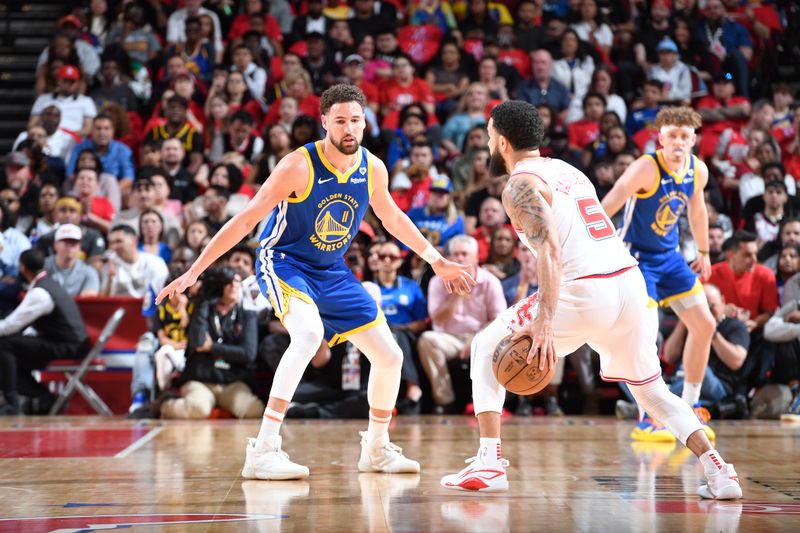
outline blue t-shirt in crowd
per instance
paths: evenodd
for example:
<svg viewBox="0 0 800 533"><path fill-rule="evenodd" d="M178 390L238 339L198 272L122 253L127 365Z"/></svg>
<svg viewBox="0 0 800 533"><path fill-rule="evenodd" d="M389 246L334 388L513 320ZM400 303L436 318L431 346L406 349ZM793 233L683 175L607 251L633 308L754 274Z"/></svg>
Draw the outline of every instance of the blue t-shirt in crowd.
<svg viewBox="0 0 800 533"><path fill-rule="evenodd" d="M388 288L380 284L382 310L387 320L390 325L400 325L420 320L424 320L427 316L427 306L425 297L419 285L414 280L398 275L395 285Z"/></svg>
<svg viewBox="0 0 800 533"><path fill-rule="evenodd" d="M415 208L408 211L407 215L424 236L435 246L444 246L451 237L465 233L465 229L463 217L460 214L452 224L448 222L446 214L427 214L425 208Z"/></svg>
<svg viewBox="0 0 800 533"><path fill-rule="evenodd" d="M655 126L656 115L660 109L660 105L653 108L643 108L629 112L626 123L626 129L631 136L648 126Z"/></svg>

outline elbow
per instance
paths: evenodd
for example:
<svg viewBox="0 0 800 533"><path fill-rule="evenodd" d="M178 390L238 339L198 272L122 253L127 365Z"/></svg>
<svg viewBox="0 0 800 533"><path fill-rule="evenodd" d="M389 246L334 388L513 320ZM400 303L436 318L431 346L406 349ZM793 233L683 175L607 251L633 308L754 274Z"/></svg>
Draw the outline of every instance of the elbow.
<svg viewBox="0 0 800 533"><path fill-rule="evenodd" d="M739 347L734 354L734 358L730 367L731 371L738 372L743 366L747 356L747 351L743 347Z"/></svg>

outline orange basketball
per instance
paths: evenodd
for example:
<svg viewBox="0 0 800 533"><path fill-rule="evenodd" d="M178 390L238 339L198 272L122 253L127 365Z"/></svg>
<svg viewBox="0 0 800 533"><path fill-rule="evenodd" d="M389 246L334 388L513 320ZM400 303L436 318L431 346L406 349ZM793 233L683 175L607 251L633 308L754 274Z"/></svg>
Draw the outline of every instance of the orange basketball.
<svg viewBox="0 0 800 533"><path fill-rule="evenodd" d="M527 358L532 342L530 337L523 337L512 343L510 334L499 342L494 352L492 360L494 374L499 383L510 392L520 395L532 395L544 389L550 382L555 372L555 365L547 371L543 371L538 368L540 354L535 355L531 364L527 364Z"/></svg>

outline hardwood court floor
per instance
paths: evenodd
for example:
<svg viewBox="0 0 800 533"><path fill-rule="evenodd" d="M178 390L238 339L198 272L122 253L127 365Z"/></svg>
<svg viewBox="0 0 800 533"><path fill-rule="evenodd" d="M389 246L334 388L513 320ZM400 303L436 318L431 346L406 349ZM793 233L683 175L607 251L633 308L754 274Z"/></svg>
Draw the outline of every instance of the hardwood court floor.
<svg viewBox="0 0 800 533"><path fill-rule="evenodd" d="M392 430L394 441L422 463L422 475L358 474L356 466L359 450L358 430L366 425L361 421L289 421L284 428L284 446L295 460L311 467L308 481L280 482L244 481L240 476L246 438L256 433L259 421L228 421L175 422L63 417L59 418L0 418L0 532L80 531L132 524L132 531L254 531L258 532L465 531L800 531L800 426L768 421L714 422L719 451L736 466L746 495L744 501L729 503L702 501L693 493L700 480L700 466L682 445L631 445L628 436L632 424L608 418L511 418L504 427L504 456L510 460L510 493L480 494L447 491L439 487L440 475L457 471L478 446L473 417L400 417Z"/></svg>

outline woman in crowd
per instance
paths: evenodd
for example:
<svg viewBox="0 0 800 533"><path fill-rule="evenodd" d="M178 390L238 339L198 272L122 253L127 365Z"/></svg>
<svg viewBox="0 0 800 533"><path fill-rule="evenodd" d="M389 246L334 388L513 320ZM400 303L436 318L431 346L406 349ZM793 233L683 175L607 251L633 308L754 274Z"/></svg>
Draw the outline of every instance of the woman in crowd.
<svg viewBox="0 0 800 533"><path fill-rule="evenodd" d="M511 229L505 226L501 226L495 230L490 239L490 245L489 258L482 266L501 280L513 275L519 271L520 265L519 261L515 258L516 237Z"/></svg>
<svg viewBox="0 0 800 533"><path fill-rule="evenodd" d="M161 257L165 263L169 263L172 255L172 251L168 245L164 242L164 223L162 215L156 209L146 209L140 214L139 221L139 239L138 250L146 252Z"/></svg>

